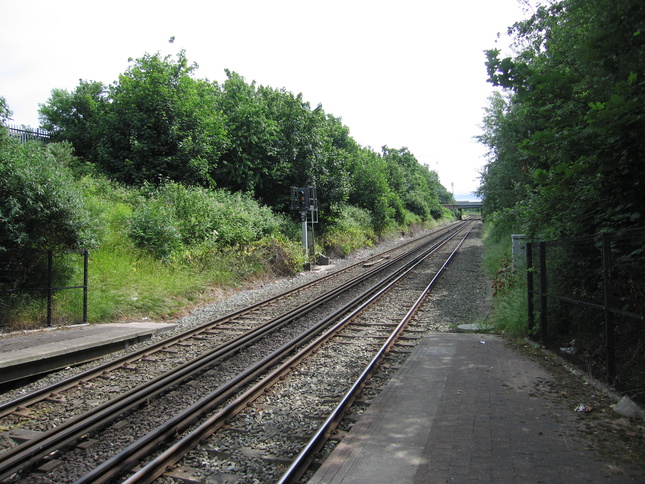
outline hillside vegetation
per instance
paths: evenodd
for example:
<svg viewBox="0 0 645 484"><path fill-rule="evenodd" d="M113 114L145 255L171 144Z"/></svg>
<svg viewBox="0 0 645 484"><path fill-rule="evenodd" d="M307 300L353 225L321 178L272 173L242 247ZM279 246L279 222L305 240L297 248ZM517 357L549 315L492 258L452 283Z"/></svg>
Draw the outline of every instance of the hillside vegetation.
<svg viewBox="0 0 645 484"><path fill-rule="evenodd" d="M530 239L546 240L609 232L619 232L644 226L645 192L645 4L642 0L563 0L539 6L526 20L518 21L507 30L512 42L512 55L505 57L498 48L486 51L489 82L498 88L491 97L484 119L480 141L489 148L488 162L483 171L479 190L488 227L487 232L491 277L495 278L500 297L496 306L496 316L504 328L521 336L527 333L525 277L510 270L511 233L526 233ZM637 274L645 267L645 246L624 255L616 248L614 253ZM599 266L579 273L575 288L597 286ZM633 280L631 292L643 294L642 280ZM562 261L562 277L566 274L576 254L571 254L571 259ZM549 279L550 289L560 283L555 274ZM617 299L624 300L628 294L618 294Z"/></svg>
<svg viewBox="0 0 645 484"><path fill-rule="evenodd" d="M320 221L316 229L316 251L342 255L418 224L429 226L452 214L440 206L453 200L434 172L419 163L409 149L383 147L380 153L357 145L339 119L325 113L320 105L313 109L290 91L254 85L231 71L222 85L195 77L196 68L181 51L176 57L147 54L137 60L110 86L82 80L74 91L54 89L49 100L41 106L41 125L52 132L52 143L20 143L0 128L0 262L6 267L19 268L20 277L0 273L0 289L12 296L0 298L4 313L11 313L14 327L27 327L40 319L41 304L24 294L26 289L42 287L46 269L27 250L47 251L90 250L89 320L93 322L140 317L163 318L212 297L222 290L256 279L293 274L302 269L306 257L300 241L300 221L289 212L290 186L316 186ZM63 291L56 293L56 316L62 321L79 314L79 300ZM79 265L62 256L55 259L57 286L79 279ZM0 96L0 119L3 123L12 116L10 108Z"/></svg>
<svg viewBox="0 0 645 484"><path fill-rule="evenodd" d="M479 193L484 198L484 214L501 218L516 231L546 238L569 237L643 225L645 190L645 4L640 0L563 0L540 6L528 19L515 23L508 32L512 40L513 55L505 58L497 48L486 51L489 83L500 88L491 98L484 120L484 132L479 138L490 150Z"/></svg>

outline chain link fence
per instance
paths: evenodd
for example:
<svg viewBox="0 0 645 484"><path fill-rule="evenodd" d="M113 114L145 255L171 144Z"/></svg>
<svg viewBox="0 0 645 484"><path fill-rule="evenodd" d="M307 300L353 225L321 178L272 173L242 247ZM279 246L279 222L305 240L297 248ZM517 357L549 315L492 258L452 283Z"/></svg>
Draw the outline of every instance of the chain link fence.
<svg viewBox="0 0 645 484"><path fill-rule="evenodd" d="M645 228L565 240L534 242L526 244L529 325L535 338L549 348L569 359L595 377L607 382L635 400L645 403Z"/></svg>

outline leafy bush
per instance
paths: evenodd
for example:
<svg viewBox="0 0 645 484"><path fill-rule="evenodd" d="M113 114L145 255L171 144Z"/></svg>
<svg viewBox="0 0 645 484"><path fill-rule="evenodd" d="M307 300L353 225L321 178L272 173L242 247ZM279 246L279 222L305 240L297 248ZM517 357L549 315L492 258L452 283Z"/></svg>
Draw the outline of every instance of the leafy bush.
<svg viewBox="0 0 645 484"><path fill-rule="evenodd" d="M178 223L171 207L158 200L153 199L142 203L141 207L135 212L131 220L130 230L129 234L136 246L147 251L159 259L164 259L169 257L176 251L182 248L182 239Z"/></svg>
<svg viewBox="0 0 645 484"><path fill-rule="evenodd" d="M91 223L77 184L74 179L68 166L61 159L71 157L70 149L56 144L45 146L37 142L21 143L9 138L5 130L0 130L0 214L0 249L18 248L51 249L73 249L88 248L94 244L94 238Z"/></svg>
<svg viewBox="0 0 645 484"><path fill-rule="evenodd" d="M170 183L158 189L159 198L174 208L174 213L180 224L183 242L187 244L211 240L217 241L219 246L232 247L241 246L279 232L280 222L269 208L262 206L249 195L238 193L233 193L223 190L210 190L197 187L187 187L174 183Z"/></svg>
<svg viewBox="0 0 645 484"><path fill-rule="evenodd" d="M48 261L47 250L55 251L53 279L54 286L65 286L74 274L74 263L61 252L74 249L90 249L95 243L95 234L78 187L67 164L72 157L69 146L53 144L46 146L34 141L23 144L10 138L5 129L0 128L0 226L0 267L3 276L0 280L0 314L0 325L8 324L8 319L20 322L19 327L30 327L28 322L38 320L35 309L42 305L42 300L36 300L28 290L44 287L48 276Z"/></svg>
<svg viewBox="0 0 645 484"><path fill-rule="evenodd" d="M273 274L289 276L293 275L303 267L306 260L305 254L300 241L296 241L283 236L276 236L278 237L266 238L252 245L252 252L255 252L262 263L269 272Z"/></svg>
<svg viewBox="0 0 645 484"><path fill-rule="evenodd" d="M268 238L280 236L284 220L273 214L269 208L260 205L248 195L220 190L210 190L199 187L187 187L171 182L157 188L144 189L144 195L131 220L129 234L136 246L146 250L158 258L167 259L172 256L177 260L184 258L192 259L199 257L199 253L232 248L243 248L252 243Z"/></svg>
<svg viewBox="0 0 645 484"><path fill-rule="evenodd" d="M372 216L367 210L349 205L341 207L340 213L333 226L329 228L324 235L322 244L329 253L341 256L346 256L353 251L360 248L373 246L377 239L372 224Z"/></svg>

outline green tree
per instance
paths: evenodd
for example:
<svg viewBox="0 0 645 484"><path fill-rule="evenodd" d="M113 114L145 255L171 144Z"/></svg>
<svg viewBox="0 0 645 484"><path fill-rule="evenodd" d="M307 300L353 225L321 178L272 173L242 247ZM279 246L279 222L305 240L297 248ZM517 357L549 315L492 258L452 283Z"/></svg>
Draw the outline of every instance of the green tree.
<svg viewBox="0 0 645 484"><path fill-rule="evenodd" d="M289 205L290 186L316 186L318 194L322 222L336 220L348 202L371 212L378 230L406 222L411 214L422 220L440 216L439 193L446 198L447 192L438 182L436 174L421 166L408 149L390 150L382 156L357 145L340 119L326 113L320 105L314 109L298 94L246 82L239 74L226 70L227 78L221 85L195 78L196 64L189 64L182 50L176 57L147 54L133 62L116 82L106 88L101 83L82 81L74 91L54 90L48 102L41 106L41 120L59 139L71 142L77 154L94 163L111 177L126 184L159 186L173 180L187 186L220 187L250 194L275 210L286 211ZM142 221L163 218L163 210L142 214Z"/></svg>
<svg viewBox="0 0 645 484"><path fill-rule="evenodd" d="M317 135L318 144L312 148L312 154L306 167L307 180L318 189L320 210L322 215L333 219L348 200L352 189L352 176L351 167L354 159L361 156L362 148L350 137L349 128L342 124L342 120L329 114L325 114L321 106L318 106L312 113L315 118L314 124Z"/></svg>
<svg viewBox="0 0 645 484"><path fill-rule="evenodd" d="M528 232L554 236L579 234L642 224L642 208L645 198L642 182L645 178L645 166L642 161L645 154L645 36L642 32L645 5L638 0L598 1L564 0L558 3L541 7L529 19L515 24L509 31L514 39L515 56L500 59L499 50L487 51L490 83L506 90L508 103L500 108L500 98L494 99L485 121L485 133L481 138L491 149L491 159L483 175L482 193L488 210L506 209L510 207L524 219Z"/></svg>
<svg viewBox="0 0 645 484"><path fill-rule="evenodd" d="M357 150L357 146L339 119L325 114L321 106L311 109L309 103L303 101L302 94L295 95L283 89L275 89L246 82L239 74L227 71L228 79L221 85L218 101L219 109L226 114L226 129L230 137L228 149L222 155L216 178L218 185L232 189L252 193L264 203L279 210L286 210L289 205L289 186L317 186L321 211L327 211L341 203L347 198L350 177L347 168L348 158Z"/></svg>
<svg viewBox="0 0 645 484"><path fill-rule="evenodd" d="M426 165L421 165L421 174L427 181L429 187L434 187L434 191L436 192L439 205L440 204L449 204L455 201L453 196L451 192L445 187L440 183L439 176L437 172L429 169ZM438 218L441 216L439 215L434 215L433 213L433 217Z"/></svg>
<svg viewBox="0 0 645 484"><path fill-rule="evenodd" d="M72 92L62 89L53 89L50 97L46 103L40 105L39 114L41 126L52 133L53 141L67 141L73 144L75 154L87 161L93 162L97 160L97 152L98 132L102 116L105 112L107 99L105 86L101 82L80 80L79 84Z"/></svg>
<svg viewBox="0 0 645 484"><path fill-rule="evenodd" d="M248 85L240 74L226 70L228 79L221 86L217 102L218 109L225 114L225 126L230 139L226 149L222 154L216 175L219 185L238 191L254 193L264 176L274 179L283 171L283 165L277 157L278 151L277 145L279 128L276 121L270 116L267 104L259 94L254 81Z"/></svg>
<svg viewBox="0 0 645 484"><path fill-rule="evenodd" d="M524 110L515 105L511 106L511 102L508 97L499 92L494 92L489 99L490 105L486 110L483 125L484 133L478 137L479 141L489 147L488 157L492 161L485 166L480 175L480 187L476 193L483 198L483 213L486 217L496 212L505 211L510 214L518 202L525 200L528 195L533 178L530 174L529 156L521 150L521 144L529 134L532 127L530 122L530 118Z"/></svg>
<svg viewBox="0 0 645 484"><path fill-rule="evenodd" d="M46 126L53 130L57 138L71 141L77 153L96 163L107 173L116 179L129 184L158 183L166 179L206 186L214 185L213 177L221 152L227 148L228 140L223 123L223 116L216 108L216 86L207 81L196 79L193 75L198 66L188 63L183 50L176 57L147 54L133 62L120 78L106 89L99 83L82 81L72 93L61 90L54 90L48 102L41 107L41 119Z"/></svg>
<svg viewBox="0 0 645 484"><path fill-rule="evenodd" d="M368 210L372 215L373 225L378 234L404 221L405 216L403 203L400 198L391 188L388 181L389 176L387 163L383 157L364 147L353 160L351 188L348 199L348 204Z"/></svg>
<svg viewBox="0 0 645 484"><path fill-rule="evenodd" d="M414 155L405 147L397 150L383 146L383 157L388 166L390 187L404 203L406 209L424 221L433 218L440 218L442 211L438 196L438 179L431 176L428 169L420 164Z"/></svg>

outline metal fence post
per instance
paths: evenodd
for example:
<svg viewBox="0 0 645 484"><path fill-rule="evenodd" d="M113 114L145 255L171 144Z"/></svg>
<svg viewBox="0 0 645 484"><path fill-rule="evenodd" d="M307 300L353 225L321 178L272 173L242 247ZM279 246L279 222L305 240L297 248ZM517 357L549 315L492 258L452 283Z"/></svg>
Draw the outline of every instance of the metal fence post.
<svg viewBox="0 0 645 484"><path fill-rule="evenodd" d="M50 249L47 253L48 260L47 279L47 326L50 327L52 326L52 317L53 295L53 253Z"/></svg>
<svg viewBox="0 0 645 484"><path fill-rule="evenodd" d="M610 383L614 383L615 375L615 327L613 315L610 310L612 305L611 268L611 244L610 235L604 233L601 237L602 245L603 284L603 296L605 327L605 337L607 357L607 378Z"/></svg>
<svg viewBox="0 0 645 484"><path fill-rule="evenodd" d="M534 288L533 269L533 242L526 243L526 259L527 289L528 321L529 332L532 332L535 325L534 315L533 292Z"/></svg>
<svg viewBox="0 0 645 484"><path fill-rule="evenodd" d="M545 242L539 242L540 262L540 310L541 312L540 317L541 333L542 343L545 345L548 337L547 324L548 320L547 313L547 278L546 255L546 246Z"/></svg>
<svg viewBox="0 0 645 484"><path fill-rule="evenodd" d="M88 272L89 251L84 249L83 255L84 253L84 271L83 292L84 290L83 297L83 323L87 323L88 315L88 279L89 281Z"/></svg>

